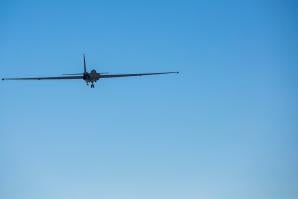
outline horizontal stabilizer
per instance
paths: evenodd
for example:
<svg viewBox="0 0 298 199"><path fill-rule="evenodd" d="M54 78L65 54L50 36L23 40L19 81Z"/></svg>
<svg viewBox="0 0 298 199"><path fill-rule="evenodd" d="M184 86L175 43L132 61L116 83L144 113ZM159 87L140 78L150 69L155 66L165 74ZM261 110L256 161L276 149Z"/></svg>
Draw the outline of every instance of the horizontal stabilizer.
<svg viewBox="0 0 298 199"><path fill-rule="evenodd" d="M83 73L74 73L72 74L61 74L64 75L83 75Z"/></svg>

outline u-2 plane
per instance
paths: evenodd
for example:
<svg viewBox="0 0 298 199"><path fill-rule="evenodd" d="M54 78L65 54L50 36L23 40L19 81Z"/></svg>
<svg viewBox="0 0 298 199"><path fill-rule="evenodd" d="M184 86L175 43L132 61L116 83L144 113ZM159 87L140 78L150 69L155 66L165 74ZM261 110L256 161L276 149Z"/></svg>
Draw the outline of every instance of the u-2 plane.
<svg viewBox="0 0 298 199"><path fill-rule="evenodd" d="M107 78L116 78L125 77L140 76L157 75L170 74L174 74L174 73L178 74L180 72L163 72L145 73L141 73L121 74L116 74L100 73L98 72L94 69L89 72L87 70L85 55L83 55L83 59L84 69L83 73L67 74L63 74L62 76L48 77L29 77L9 78L2 78L2 80L71 80L80 79L85 81L87 85L91 84L91 88L94 88L94 84L100 79Z"/></svg>

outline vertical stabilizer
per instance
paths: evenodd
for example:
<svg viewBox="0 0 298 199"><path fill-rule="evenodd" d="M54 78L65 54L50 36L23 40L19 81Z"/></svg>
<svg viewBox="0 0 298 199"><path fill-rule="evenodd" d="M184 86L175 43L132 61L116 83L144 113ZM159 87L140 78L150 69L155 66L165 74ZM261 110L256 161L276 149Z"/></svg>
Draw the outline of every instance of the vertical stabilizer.
<svg viewBox="0 0 298 199"><path fill-rule="evenodd" d="M83 54L84 68L84 73L88 72L87 71L86 66L85 54Z"/></svg>

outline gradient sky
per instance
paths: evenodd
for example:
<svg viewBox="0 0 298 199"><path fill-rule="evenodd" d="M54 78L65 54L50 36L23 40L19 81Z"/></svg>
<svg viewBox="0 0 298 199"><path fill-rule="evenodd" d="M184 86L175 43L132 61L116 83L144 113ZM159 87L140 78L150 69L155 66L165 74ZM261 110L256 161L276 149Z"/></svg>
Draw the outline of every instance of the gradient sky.
<svg viewBox="0 0 298 199"><path fill-rule="evenodd" d="M0 77L46 75L59 75L63 73L76 73L82 71L82 53L86 53L88 68L110 73L138 72L180 71L182 74L151 77L138 77L100 80L94 89L88 88L82 80L54 81L0 82L0 198L7 199L99 199L181 199L240 199L296 199L298 195L298 77L298 24L298 5L296 1L278 0L264 1L260 0L242 1L231 0L177 1L173 0L127 1L110 0L106 1L20 1L0 0Z"/></svg>

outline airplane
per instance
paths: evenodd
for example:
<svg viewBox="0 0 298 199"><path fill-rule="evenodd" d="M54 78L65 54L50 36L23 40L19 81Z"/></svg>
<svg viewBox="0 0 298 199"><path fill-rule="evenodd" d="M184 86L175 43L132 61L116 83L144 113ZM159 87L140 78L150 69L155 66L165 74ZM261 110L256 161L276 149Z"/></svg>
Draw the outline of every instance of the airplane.
<svg viewBox="0 0 298 199"><path fill-rule="evenodd" d="M2 78L2 80L68 80L81 79L85 81L87 85L91 84L91 88L94 88L94 84L100 79L107 78L118 78L122 77L141 76L155 75L170 74L174 74L174 73L178 74L180 72L164 72L146 73L142 73L122 74L113 74L103 73L99 73L94 69L87 73L87 69L85 55L83 55L84 72L82 73L68 74L62 74L62 76L50 77L31 77L11 78Z"/></svg>

